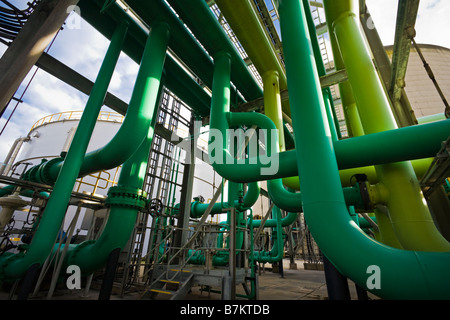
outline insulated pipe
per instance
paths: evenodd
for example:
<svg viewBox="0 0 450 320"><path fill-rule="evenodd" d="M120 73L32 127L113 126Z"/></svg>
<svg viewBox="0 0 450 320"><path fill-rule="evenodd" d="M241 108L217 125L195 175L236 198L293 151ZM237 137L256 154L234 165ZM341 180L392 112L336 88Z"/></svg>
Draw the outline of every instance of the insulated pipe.
<svg viewBox="0 0 450 320"><path fill-rule="evenodd" d="M366 235L351 218L346 207L331 139L327 131L326 113L322 97L319 79L312 57L312 50L306 23L304 10L299 1L282 0L278 1L281 26L287 70L288 85L293 113L292 117L296 142L301 148L297 148L299 175L302 188L304 214L310 230L321 250L342 274L350 278L360 286L383 298L402 299L449 299L450 278L448 277L449 253L407 251L396 249L380 244ZM372 285L370 278L372 270L380 270L380 286ZM328 181L325 185L317 181Z"/></svg>
<svg viewBox="0 0 450 320"><path fill-rule="evenodd" d="M52 193L47 204L38 228L26 253L12 256L2 262L2 270L8 278L18 278L22 277L30 266L37 263L41 264L51 252L53 243L60 228L72 193L73 187L77 178L91 135L95 125L115 67L119 57L121 49L127 30L127 24L120 24L117 28L106 54L85 109L79 123L78 128L64 162Z"/></svg>
<svg viewBox="0 0 450 320"><path fill-rule="evenodd" d="M382 84L360 30L359 21L359 2L355 0L349 0L337 2L325 0L324 5L330 33L335 36L338 48L333 49L342 56L356 102L363 127L366 134L376 133L396 129L397 125ZM450 245L437 229L435 225L421 191L419 183L410 162L398 162L396 163L379 165L375 167L380 180L389 191L390 195L387 205L389 209L391 223L400 242L405 249L433 251L450 251Z"/></svg>

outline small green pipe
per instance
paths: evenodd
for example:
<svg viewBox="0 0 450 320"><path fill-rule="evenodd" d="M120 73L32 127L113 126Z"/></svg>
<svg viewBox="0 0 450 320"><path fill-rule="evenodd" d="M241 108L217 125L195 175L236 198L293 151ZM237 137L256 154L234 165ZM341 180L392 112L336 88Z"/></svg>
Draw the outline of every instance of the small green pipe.
<svg viewBox="0 0 450 320"><path fill-rule="evenodd" d="M35 197L37 195L42 198L47 198L49 197L49 193L43 191L36 194L34 190L28 189L21 189L19 194L22 196L28 197L31 198ZM12 194L16 186L10 185L8 185L0 189L0 197L6 196Z"/></svg>
<svg viewBox="0 0 450 320"><path fill-rule="evenodd" d="M259 196L260 192L260 186L259 182L252 182L254 183L249 183L247 192L245 194L241 203L239 200L234 200L232 204L229 203L225 205L222 203L215 203L212 209L210 214L213 215L218 214L224 212L224 208L233 207L241 211L247 210L255 204ZM199 201L195 201L191 203L191 209L190 214L192 218L198 218L202 216L210 204L206 203L203 203Z"/></svg>
<svg viewBox="0 0 450 320"><path fill-rule="evenodd" d="M254 257L253 257L256 261L266 263L272 263L280 261L283 257L284 250L284 246L283 231L281 219L281 210L275 205L272 210L272 214L276 217L272 220L276 221L273 234L274 242L274 246L270 252L263 251L257 252L253 252Z"/></svg>

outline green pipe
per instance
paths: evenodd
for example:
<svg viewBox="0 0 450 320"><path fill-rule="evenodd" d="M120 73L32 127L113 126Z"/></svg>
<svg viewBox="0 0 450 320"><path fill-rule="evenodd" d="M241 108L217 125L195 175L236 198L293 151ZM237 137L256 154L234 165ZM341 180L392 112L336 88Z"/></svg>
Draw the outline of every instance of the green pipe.
<svg viewBox="0 0 450 320"><path fill-rule="evenodd" d="M172 31L173 36L171 37L170 46L174 51L205 84L210 87L212 79L212 75L211 71L213 67L212 62L207 52L199 45L197 41L186 28L181 20L177 18L173 12L163 0L149 1L131 0L126 3L133 9L140 13L141 18L150 25L157 21L162 20L168 23ZM233 77L233 81L237 88L248 101L252 100L262 96L262 92L259 86L240 57L240 66L236 64L235 69L236 73ZM207 6L206 8L199 6L198 10L202 10L199 18L202 22L202 30L205 35L210 36L205 40L201 39L202 44L212 43L223 31L211 12ZM232 92L233 102L244 102L234 90ZM203 37L199 34L193 29L194 34L198 37ZM206 33L210 30L214 31L211 35ZM231 42L226 38L220 37L225 41ZM207 25L210 27L205 29L203 25ZM214 51L208 53L212 56ZM190 12L195 15L195 10Z"/></svg>
<svg viewBox="0 0 450 320"><path fill-rule="evenodd" d="M238 11L236 8L236 4L231 1L218 0L216 3L224 17L243 47L249 58L258 72L262 76L268 72L274 72L278 73L280 90L285 90L287 86L285 70L273 45L263 25L259 16L250 0L240 1ZM282 101L282 108L285 113L290 116L289 100Z"/></svg>
<svg viewBox="0 0 450 320"><path fill-rule="evenodd" d="M159 21L163 21L169 24L171 32L171 37L169 45L177 56L188 65L195 75L199 77L208 87L212 79L211 71L213 67L211 59L209 56L192 35L184 26L165 3L155 1L149 2L144 2L139 0L127 2L128 5L140 12L140 18L150 27ZM103 15L107 15L119 21L125 17L129 19L128 15L117 3L113 2L108 5L107 10L103 12ZM133 36L136 37L135 32L139 34L144 30L138 25L133 23ZM177 82L177 86L183 86L177 80L167 79L169 87L174 81ZM98 7L102 7L104 1L100 0L93 0ZM82 0L82 4L81 11L83 15L83 6L94 6L91 4L87 4ZM234 89L232 95L239 102L238 97ZM146 43L139 38L139 41L142 46ZM98 18L98 13L89 20ZM181 75L187 73L180 68L182 71ZM168 56L168 62L172 60ZM176 71L172 73L176 76ZM139 7L143 4L143 8ZM104 28L103 24L100 28Z"/></svg>
<svg viewBox="0 0 450 320"><path fill-rule="evenodd" d="M241 211L245 211L251 207L255 204L259 196L260 192L260 186L259 182L254 182L248 184L248 189L243 198L242 202L239 202L239 200L234 200L232 204L223 205L222 203L215 203L212 209L210 214L213 215L218 214L224 212L224 208L229 207L233 207ZM198 218L202 216L210 204L206 203L203 203L199 201L195 201L191 203L191 209L190 214L192 218Z"/></svg>
<svg viewBox="0 0 450 320"><path fill-rule="evenodd" d="M37 263L41 265L52 250L53 240L55 239L61 225L72 193L73 187L77 178L87 147L105 96L113 73L120 54L123 41L127 31L127 24L120 24L117 28L112 39L92 90L71 145L67 154L54 188L44 211L40 224L26 253L13 256L2 262L2 271L6 277L13 278L18 278L22 277L30 266Z"/></svg>
<svg viewBox="0 0 450 320"><path fill-rule="evenodd" d="M327 127L325 107L322 99L319 78L312 59L312 50L307 31L303 8L298 1L282 0L278 2L288 81L288 85L293 113L292 117L296 142L302 145L302 149L297 149L300 182L302 186L302 197L304 213L309 229L324 254L338 268L341 273L354 281L360 286L383 298L404 299L450 299L449 287L448 266L450 262L450 253L408 251L396 249L383 245L368 237L351 219L347 210L330 137L326 135ZM377 266L381 272L381 286L370 287L371 266ZM321 182L329 182L324 186Z"/></svg>
<svg viewBox="0 0 450 320"><path fill-rule="evenodd" d="M421 124L437 121L443 120L447 119L444 113L437 113L439 114L435 114L421 117L417 119L418 123Z"/></svg>
<svg viewBox="0 0 450 320"><path fill-rule="evenodd" d="M132 155L142 142L152 119L153 107L144 108L145 104L151 106L157 94L161 75L161 66L164 62L165 58L165 51L161 51L156 54L151 56L152 60L143 58L142 64L138 74L129 105L124 121L119 130L110 142L103 147L86 154L79 176L83 176L87 174L101 170L105 170L113 168L124 162ZM149 41L148 47L158 46L165 41L167 34L160 31L152 31L162 27L156 23L150 32ZM58 170L57 165L51 168L55 174ZM153 88L152 92L147 88ZM130 136L136 138L130 140ZM169 28L165 26L162 28Z"/></svg>
<svg viewBox="0 0 450 320"><path fill-rule="evenodd" d="M111 207L108 219L103 232L98 240L84 242L69 251L67 260L69 264L77 264L84 272L91 272L103 266L110 252L117 248L122 248L128 241L134 227L138 212L145 207L145 192L141 191L146 176L149 154L154 134L154 128L157 117L157 107L162 88L160 84L169 36L169 26L163 22L154 25L150 33L143 59L138 76L137 86L142 94L142 100L141 107L148 109L146 113L150 113L150 124L147 130L147 135L137 151L123 165L117 186L109 189L107 202Z"/></svg>
<svg viewBox="0 0 450 320"><path fill-rule="evenodd" d="M442 120L441 121L405 127L392 130L374 133L342 140L333 144L337 155L338 163L340 169L344 169L358 167L368 165L377 165L408 160L421 159L433 157L437 154L441 147L441 143L448 138L450 130L450 121Z"/></svg>
<svg viewBox="0 0 450 320"><path fill-rule="evenodd" d="M252 92L252 95L244 94L249 101L257 97L261 97L263 93L259 85L248 69L248 67L225 31L206 2L202 0L192 0L188 1L178 0L169 0L170 5L173 7L182 20L190 29L194 33L196 37L203 45L208 53L213 57L217 52L224 51L230 54L232 62L232 81L242 92ZM207 24L208 28L204 28Z"/></svg>
<svg viewBox="0 0 450 320"><path fill-rule="evenodd" d="M339 51L343 59L359 112L365 133L368 134L397 129L397 125L384 89L359 26L359 10L358 1L354 0L343 1L343 6L337 6L335 2L325 1L324 5L330 32L334 34L337 40ZM399 241L405 249L431 251L450 251L450 245L437 229L435 225L423 195L417 178L410 162L397 162L395 163L379 165L375 167L380 180L389 191L390 197L387 205L389 209L391 222ZM419 149L416 145L415 149Z"/></svg>
<svg viewBox="0 0 450 320"><path fill-rule="evenodd" d="M210 163L221 176L231 181L240 182L247 182L258 181L267 179L267 175L261 173L271 169L270 165L262 164L259 158L247 158L244 164L234 162L227 145L227 130L234 125L257 125L261 128L271 131L277 129L274 123L266 116L256 113L229 113L229 57L225 54L218 54L216 57L215 78L211 103L209 150ZM430 123L425 125L403 128L376 133L362 137L335 141L339 169L368 166L375 164L416 159L424 157L434 157L446 135L446 128L450 128L450 122L445 121L438 123ZM276 172L271 171L271 179L295 176L297 167L296 162L296 152L292 150L283 152L276 152L276 144L267 147L271 152L272 165L276 162L279 166ZM411 135L418 138L423 149L412 147ZM375 143L390 147L385 149L372 148L370 143ZM351 151L354 156L349 158L342 153ZM364 154L357 151L364 147ZM344 150L341 154L340 145L343 145ZM394 147L390 146L391 141L395 142Z"/></svg>
<svg viewBox="0 0 450 320"><path fill-rule="evenodd" d="M211 164L220 175L232 181L241 182L249 182L261 180L261 173L265 170L271 170L272 163L269 160L269 165L261 163L259 157L253 157L243 160L247 164L236 163L228 148L228 137L227 130L231 127L241 125L255 125L272 133L276 128L272 121L267 117L261 114L255 113L229 113L230 103L230 57L227 53L219 52L215 57L215 62L214 75L211 105L211 112L209 138L209 148L208 152ZM270 143L267 148L270 157L272 156L276 157L278 153L272 150L278 150L278 137L275 139L269 139ZM254 176L249 179L249 176Z"/></svg>
<svg viewBox="0 0 450 320"><path fill-rule="evenodd" d="M302 192L295 193L288 190L284 188L283 184L281 179L273 179L267 181L268 191L270 199L280 208L287 211L298 212L302 212ZM348 206L354 206L359 209L364 209L367 204L365 204L360 192L359 187L355 186L343 188L344 196L346 202Z"/></svg>
<svg viewBox="0 0 450 320"><path fill-rule="evenodd" d="M32 198L36 196L37 195L42 198L47 198L49 197L49 193L43 191L38 193L37 194L34 190L28 189L21 189L19 195L27 197ZM0 189L0 197L3 197L12 194L16 186L10 185L8 185Z"/></svg>
<svg viewBox="0 0 450 320"><path fill-rule="evenodd" d="M127 54L132 60L139 64L141 62L143 50L149 33L139 25L126 13L116 4L109 6L107 10L108 14L98 14L103 5L104 1L81 0L78 4L82 17L103 35L108 39L110 39L114 31L113 27L116 21L127 20L130 25L130 30L124 44L123 52ZM209 115L210 105L210 97L204 89L169 55L166 58L165 68L167 79L165 85L182 100L194 108L194 112L202 116ZM124 115L126 110L115 110Z"/></svg>
<svg viewBox="0 0 450 320"><path fill-rule="evenodd" d="M281 226L283 227L288 226L295 222L298 217L298 212L288 212L288 214L283 218L281 218ZM265 221L264 227L276 227L277 222L276 219L269 219ZM257 228L261 226L262 220L253 220L252 225L251 223L252 228Z"/></svg>
<svg viewBox="0 0 450 320"><path fill-rule="evenodd" d="M312 16L308 0L303 0L303 6L309 10L305 9L306 19L308 26L312 46L319 76L321 77L326 75L326 71L317 37L315 25ZM326 109L328 122L329 122L330 132L333 141L337 141L340 137L340 127L336 117L333 105L331 93L329 87L322 89L323 97Z"/></svg>
<svg viewBox="0 0 450 320"><path fill-rule="evenodd" d="M281 103L280 92L280 79L279 75L277 71L269 70L262 75L264 91L264 111L266 116L274 122L274 124L278 131L278 137L279 151L286 151L284 132L283 127L283 119Z"/></svg>
<svg viewBox="0 0 450 320"><path fill-rule="evenodd" d="M272 220L276 220L274 232L273 230L274 245L271 251L268 252L264 251L257 252L253 252L253 256L254 260L259 262L266 263L272 263L280 261L283 257L284 250L284 246L283 231L281 219L281 210L275 205L272 210L272 215L276 217Z"/></svg>

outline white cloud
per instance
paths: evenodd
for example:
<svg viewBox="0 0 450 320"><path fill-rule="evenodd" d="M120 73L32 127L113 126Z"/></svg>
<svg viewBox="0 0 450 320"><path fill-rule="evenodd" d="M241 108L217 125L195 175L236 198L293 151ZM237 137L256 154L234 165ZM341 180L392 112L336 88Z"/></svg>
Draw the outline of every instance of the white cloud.
<svg viewBox="0 0 450 320"><path fill-rule="evenodd" d="M416 36L415 41L418 43L439 45L450 48L450 38L444 33L450 29L450 22L448 18L450 15L450 8L448 1L440 0L424 0L420 2L415 26L416 32ZM394 42L396 21L397 15L398 1L388 0L366 0L367 6L382 40L385 45L392 45Z"/></svg>
<svg viewBox="0 0 450 320"><path fill-rule="evenodd" d="M377 30L384 45L392 45L394 42L395 30L397 11L398 1L388 0L366 0L366 4L369 11L373 20L375 27Z"/></svg>
<svg viewBox="0 0 450 320"><path fill-rule="evenodd" d="M418 43L433 44L450 48L450 38L447 33L450 29L450 22L449 18L450 14L450 8L448 0L435 0L433 1L429 0L427 1L421 1L419 7L418 18L416 24L416 42Z"/></svg>
<svg viewBox="0 0 450 320"><path fill-rule="evenodd" d="M4 159L15 139L26 136L34 123L45 116L64 111L83 110L88 97L82 93L43 71L39 70L27 90L23 98L24 102L19 104L0 138L0 163ZM83 20L80 29L65 28L59 33L48 53L78 72L94 82L109 44L108 40ZM137 72L138 65L122 53L110 84L109 91L125 101L129 101ZM33 67L22 83L14 97L20 97L36 68ZM16 103L13 101L6 110L0 122L0 130L4 126ZM0 44L0 57L6 50L6 46Z"/></svg>

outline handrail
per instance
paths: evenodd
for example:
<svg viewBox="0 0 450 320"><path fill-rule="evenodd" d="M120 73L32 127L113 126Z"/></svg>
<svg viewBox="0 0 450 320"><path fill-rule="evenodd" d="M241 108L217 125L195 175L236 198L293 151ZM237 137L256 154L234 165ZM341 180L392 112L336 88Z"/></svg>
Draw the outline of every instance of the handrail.
<svg viewBox="0 0 450 320"><path fill-rule="evenodd" d="M51 114L44 117L35 122L31 128L30 132L38 127L46 124L60 121L73 120L80 120L83 112L81 109L76 111L68 111ZM101 111L96 121L107 121L121 123L123 122L124 116L120 114L115 112L105 111Z"/></svg>

